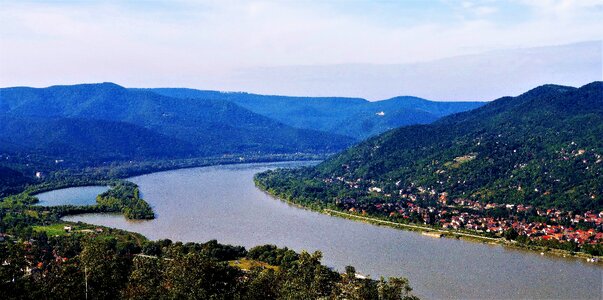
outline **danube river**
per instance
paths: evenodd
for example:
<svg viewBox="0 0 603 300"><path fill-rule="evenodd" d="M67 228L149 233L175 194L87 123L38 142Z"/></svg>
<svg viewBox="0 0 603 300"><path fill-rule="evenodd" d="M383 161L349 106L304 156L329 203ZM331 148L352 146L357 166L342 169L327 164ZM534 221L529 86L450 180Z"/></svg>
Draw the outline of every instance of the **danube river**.
<svg viewBox="0 0 603 300"><path fill-rule="evenodd" d="M441 239L424 236L418 233L377 226L329 216L290 206L267 195L254 186L252 178L255 173L277 167L299 166L304 163L272 163L219 166L176 170L139 176L129 179L139 185L144 199L152 205L157 217L150 221L126 221L122 215L91 214L66 217L70 221L79 221L123 229L140 233L151 239L166 239L202 242L215 238L220 242L250 247L263 244L273 244L290 247L295 250L322 251L324 263L341 271L347 265L354 265L360 273L376 278L380 276L408 276L417 295L429 299L456 298L469 299L526 299L602 299L603 268L579 259L567 259L499 246L445 238Z"/></svg>

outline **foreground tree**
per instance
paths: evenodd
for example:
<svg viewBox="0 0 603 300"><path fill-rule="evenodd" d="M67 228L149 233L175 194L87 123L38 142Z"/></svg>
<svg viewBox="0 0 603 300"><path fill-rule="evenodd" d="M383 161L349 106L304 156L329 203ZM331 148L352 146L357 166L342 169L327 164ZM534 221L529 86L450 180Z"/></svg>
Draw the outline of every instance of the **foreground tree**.
<svg viewBox="0 0 603 300"><path fill-rule="evenodd" d="M197 252L192 252L175 258L167 264L165 285L169 287L169 298L176 299L231 299L239 296L239 278L242 274L240 269L230 266L225 262L220 262L212 258Z"/></svg>
<svg viewBox="0 0 603 300"><path fill-rule="evenodd" d="M374 299L378 299L378 295L377 284L375 281L368 279L357 278L355 268L351 266L347 266L345 269L345 273L341 276L341 281L337 284L338 290L338 294L333 298L340 299L355 300Z"/></svg>
<svg viewBox="0 0 603 300"><path fill-rule="evenodd" d="M390 277L387 281L382 277L378 283L378 292L380 300L418 300L418 297L411 294L412 288L410 287L408 279L399 277Z"/></svg>
<svg viewBox="0 0 603 300"><path fill-rule="evenodd" d="M132 272L130 274L127 285L123 293L123 298L131 299L152 300L165 298L167 294L167 290L164 285L165 278L164 273L164 261L162 258L143 256L136 256L133 260Z"/></svg>
<svg viewBox="0 0 603 300"><path fill-rule="evenodd" d="M339 274L320 264L320 260L322 257L322 253L317 251L312 254L304 251L300 255L298 261L285 271L284 276L284 281L280 288L280 294L287 299L315 299L328 297L334 293L334 283L339 280Z"/></svg>
<svg viewBox="0 0 603 300"><path fill-rule="evenodd" d="M115 299L119 297L122 289L127 281L129 270L129 260L123 255L118 255L117 250L117 243L115 239L101 239L97 238L88 240L84 245L80 258L88 284L88 299Z"/></svg>

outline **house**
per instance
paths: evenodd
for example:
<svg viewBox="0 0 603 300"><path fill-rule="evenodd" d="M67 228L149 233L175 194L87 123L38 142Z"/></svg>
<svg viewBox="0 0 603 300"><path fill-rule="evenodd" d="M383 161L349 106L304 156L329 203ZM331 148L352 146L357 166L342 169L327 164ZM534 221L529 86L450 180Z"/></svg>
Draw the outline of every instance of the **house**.
<svg viewBox="0 0 603 300"><path fill-rule="evenodd" d="M382 189L378 187L371 187L367 190L370 192L375 192L379 193L382 192Z"/></svg>
<svg viewBox="0 0 603 300"><path fill-rule="evenodd" d="M64 230L67 232L71 232L72 228L72 226L64 226Z"/></svg>
<svg viewBox="0 0 603 300"><path fill-rule="evenodd" d="M439 201L442 205L446 205L448 201L448 193L446 192L444 192L439 195Z"/></svg>

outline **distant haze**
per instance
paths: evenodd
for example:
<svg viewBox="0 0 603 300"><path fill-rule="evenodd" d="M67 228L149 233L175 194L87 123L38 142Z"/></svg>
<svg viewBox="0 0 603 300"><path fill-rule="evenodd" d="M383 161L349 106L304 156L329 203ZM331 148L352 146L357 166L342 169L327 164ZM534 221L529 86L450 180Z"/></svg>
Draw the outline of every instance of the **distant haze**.
<svg viewBox="0 0 603 300"><path fill-rule="evenodd" d="M492 100L504 96L516 96L534 87L545 84L558 84L578 87L603 78L602 43L598 41L570 45L495 51L482 54L455 57L415 64L353 64L310 66L296 66L246 69L222 78L216 78L213 84L227 90L239 89L252 92L310 96L351 96L377 100L385 99L401 95L411 95L433 100Z"/></svg>

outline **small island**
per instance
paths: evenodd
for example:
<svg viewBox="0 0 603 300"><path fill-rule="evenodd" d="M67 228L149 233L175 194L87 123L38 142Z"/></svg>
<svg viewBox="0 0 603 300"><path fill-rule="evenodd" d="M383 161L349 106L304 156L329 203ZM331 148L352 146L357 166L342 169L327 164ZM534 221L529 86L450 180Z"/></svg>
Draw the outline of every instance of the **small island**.
<svg viewBox="0 0 603 300"><path fill-rule="evenodd" d="M151 207L146 201L139 197L140 193L137 185L131 182L125 181L119 181L111 186L111 189L97 196L97 202L100 207L109 211L115 211L123 213L126 218L131 219L138 219L145 220L154 219L155 216Z"/></svg>

